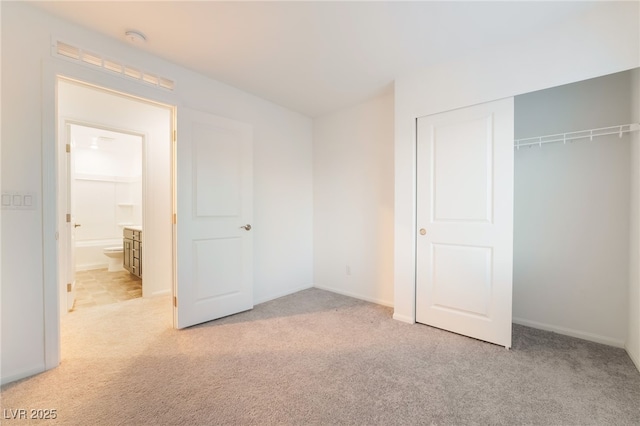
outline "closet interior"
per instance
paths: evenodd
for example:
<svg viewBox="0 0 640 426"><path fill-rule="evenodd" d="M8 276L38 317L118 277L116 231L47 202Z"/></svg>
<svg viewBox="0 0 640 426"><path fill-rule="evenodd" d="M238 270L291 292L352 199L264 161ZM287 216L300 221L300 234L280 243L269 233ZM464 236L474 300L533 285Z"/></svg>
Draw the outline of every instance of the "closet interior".
<svg viewBox="0 0 640 426"><path fill-rule="evenodd" d="M630 207L631 169L630 134L639 128L632 116L632 70L526 94L515 97L515 137L513 318L514 322L616 346L625 346L628 320Z"/></svg>

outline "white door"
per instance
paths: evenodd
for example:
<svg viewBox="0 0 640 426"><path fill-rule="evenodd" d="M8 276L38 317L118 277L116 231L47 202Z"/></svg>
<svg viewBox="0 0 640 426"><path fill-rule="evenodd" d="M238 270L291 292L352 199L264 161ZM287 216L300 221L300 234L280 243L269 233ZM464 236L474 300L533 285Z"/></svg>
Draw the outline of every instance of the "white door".
<svg viewBox="0 0 640 426"><path fill-rule="evenodd" d="M512 306L513 212L513 97L489 103L420 118L417 121L417 224L416 321L511 348Z"/></svg>
<svg viewBox="0 0 640 426"><path fill-rule="evenodd" d="M67 304L67 311L70 311L74 306L76 294L75 264L76 244L76 228L82 224L76 224L74 191L75 175L74 150L72 141L73 139L71 130L72 126L66 122L65 126L66 138L66 171L67 195L66 200L67 204L66 209L67 213L66 218L66 240L68 245L66 253L66 278Z"/></svg>
<svg viewBox="0 0 640 426"><path fill-rule="evenodd" d="M252 249L252 126L216 116L180 107L178 111L178 139L176 144L177 256L177 281L175 290L174 313L175 327L182 328L251 309L253 304Z"/></svg>

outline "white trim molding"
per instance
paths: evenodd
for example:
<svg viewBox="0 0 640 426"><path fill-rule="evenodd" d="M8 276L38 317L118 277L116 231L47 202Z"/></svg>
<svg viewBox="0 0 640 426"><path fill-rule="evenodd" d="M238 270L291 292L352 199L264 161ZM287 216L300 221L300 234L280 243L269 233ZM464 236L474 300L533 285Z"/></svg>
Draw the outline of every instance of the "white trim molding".
<svg viewBox="0 0 640 426"><path fill-rule="evenodd" d="M591 333L553 325L514 317L513 319L513 323L538 329L553 332L564 335L598 343L621 348L625 348L625 343L624 341L608 337Z"/></svg>
<svg viewBox="0 0 640 426"><path fill-rule="evenodd" d="M376 304L389 307L394 307L393 302L376 298L367 297L359 295L355 293L348 292L325 286L314 285L313 287L319 289L350 297Z"/></svg>

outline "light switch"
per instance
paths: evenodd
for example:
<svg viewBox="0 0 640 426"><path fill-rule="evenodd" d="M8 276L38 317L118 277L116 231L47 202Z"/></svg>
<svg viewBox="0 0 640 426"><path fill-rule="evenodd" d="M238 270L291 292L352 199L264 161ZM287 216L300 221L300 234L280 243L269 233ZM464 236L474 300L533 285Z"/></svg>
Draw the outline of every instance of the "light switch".
<svg viewBox="0 0 640 426"><path fill-rule="evenodd" d="M1 205L3 210L36 210L37 198L37 194L32 191L5 191L2 192Z"/></svg>

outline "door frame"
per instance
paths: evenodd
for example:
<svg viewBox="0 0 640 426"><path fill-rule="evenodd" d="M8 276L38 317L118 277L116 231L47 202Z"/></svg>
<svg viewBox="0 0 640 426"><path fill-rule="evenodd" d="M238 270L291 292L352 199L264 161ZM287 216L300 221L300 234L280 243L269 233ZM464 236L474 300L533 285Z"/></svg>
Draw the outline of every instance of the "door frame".
<svg viewBox="0 0 640 426"><path fill-rule="evenodd" d="M176 165L175 150L177 108L181 105L176 94L127 79L56 58L43 60L42 73L42 215L43 241L43 286L44 364L45 370L57 367L61 361L60 322L60 311L59 236L58 221L59 199L58 188L60 144L58 138L57 85L58 77L74 80L83 84L149 103L171 108L170 130L173 135L171 151L171 188L172 212L176 213L175 194ZM175 294L176 276L175 222L172 228L172 294Z"/></svg>
<svg viewBox="0 0 640 426"><path fill-rule="evenodd" d="M145 148L148 138L148 134L144 132L104 125L70 117L57 116L57 120L59 127L57 130L57 149L59 154L58 159L58 189L66 192L71 184L64 169L70 159L65 155L65 144L71 142L70 138L71 134L70 129L71 126L79 126L109 131L134 136L141 138L142 148L142 168L143 172L142 179L142 221L144 224L145 198L145 189L146 179L145 170L147 167L147 159ZM62 280L69 276L69 271L65 270L67 262L63 262L63 257L68 254L71 249L69 240L67 239L68 233L65 229L67 225L65 216L67 212L63 200L68 203L69 191L62 195L59 191L57 196L58 206L58 228L59 248L67 253L59 253L59 279ZM67 293L64 282L59 282L60 298L60 316L68 313L67 302ZM80 84L78 81L59 76L58 80L65 80L91 89L90 85ZM144 250L142 254L144 259L145 254ZM68 166L73 167L73 163ZM61 127L65 127L64 131ZM66 308L67 312L63 312Z"/></svg>

